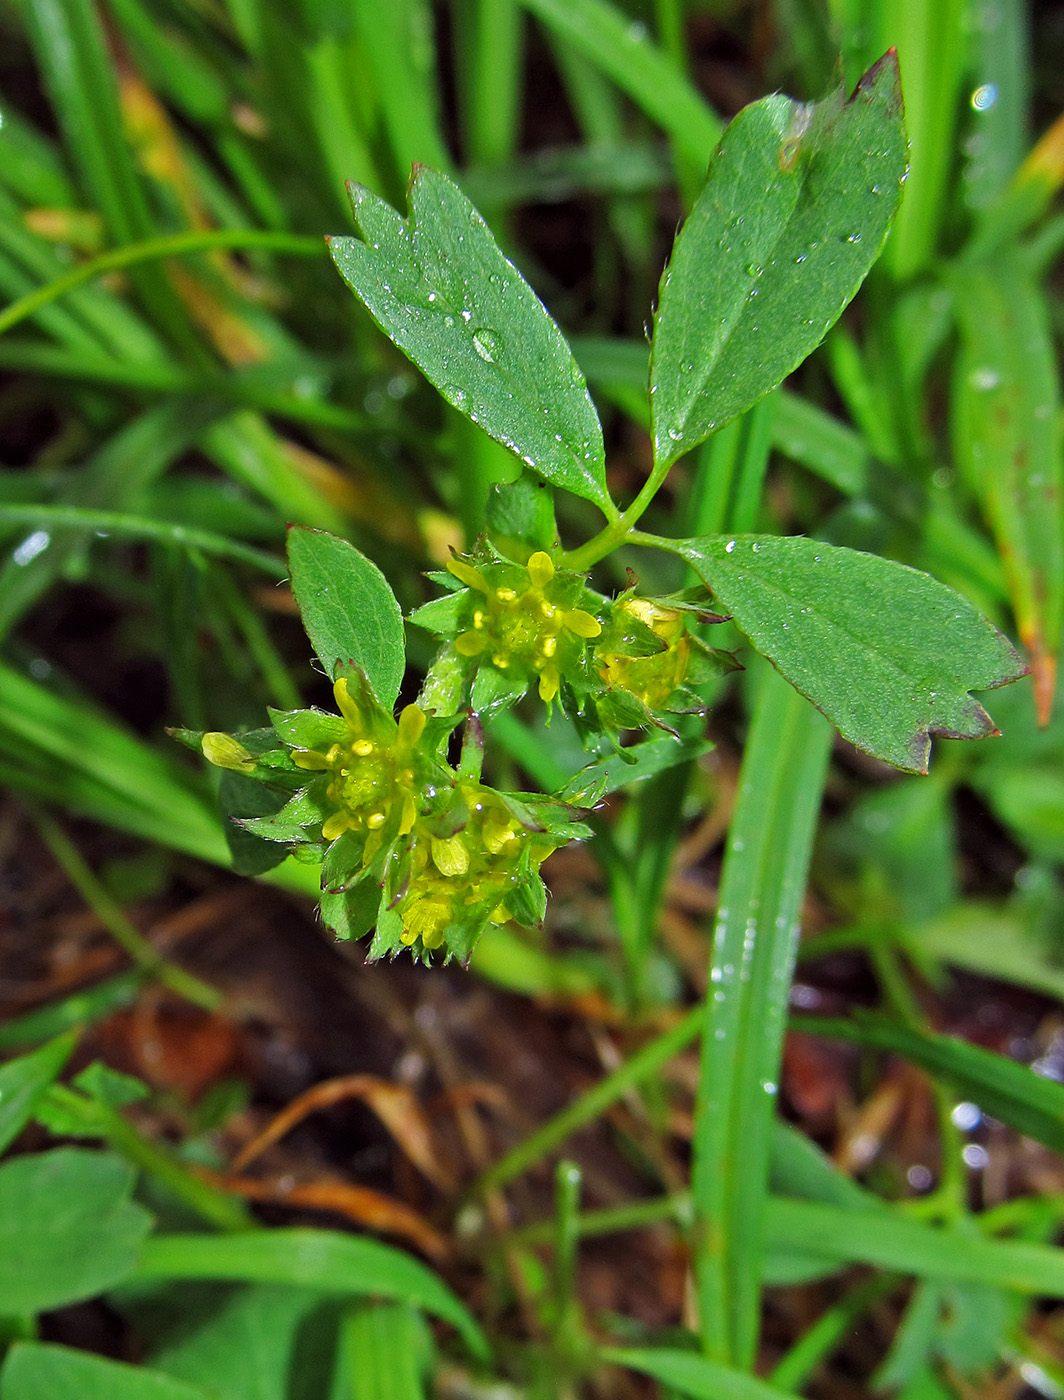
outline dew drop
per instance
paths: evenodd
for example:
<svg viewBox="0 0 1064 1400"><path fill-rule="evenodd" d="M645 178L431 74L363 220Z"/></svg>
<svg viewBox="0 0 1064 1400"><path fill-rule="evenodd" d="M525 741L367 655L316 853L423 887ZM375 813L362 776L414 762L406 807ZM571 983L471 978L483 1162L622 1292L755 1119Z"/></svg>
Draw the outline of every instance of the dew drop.
<svg viewBox="0 0 1064 1400"><path fill-rule="evenodd" d="M480 358L488 363L493 363L499 350L500 346L498 333L488 328L477 328L473 334L473 345Z"/></svg>
<svg viewBox="0 0 1064 1400"><path fill-rule="evenodd" d="M978 391L985 392L994 389L1000 383L1000 375L996 370L990 367L979 367L972 371L969 382Z"/></svg>
<svg viewBox="0 0 1064 1400"><path fill-rule="evenodd" d="M733 539L728 542L725 546L725 552L729 554L735 551L736 545L736 541Z"/></svg>

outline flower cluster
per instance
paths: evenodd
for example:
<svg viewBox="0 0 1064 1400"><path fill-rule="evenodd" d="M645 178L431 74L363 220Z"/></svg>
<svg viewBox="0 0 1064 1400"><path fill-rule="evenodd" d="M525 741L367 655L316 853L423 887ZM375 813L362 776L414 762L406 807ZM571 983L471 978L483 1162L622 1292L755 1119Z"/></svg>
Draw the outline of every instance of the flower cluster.
<svg viewBox="0 0 1064 1400"><path fill-rule="evenodd" d="M358 937L376 926L371 956L393 953L405 945L420 956L437 950L466 959L486 926L508 921L539 922L545 910L545 893L538 869L556 847L587 833L570 809L537 795L502 794L480 783L473 774L452 768L441 753L457 719L432 716L416 704L405 706L397 721L379 705L363 672L352 666L333 685L339 716L316 710L270 713L274 729L251 736L194 735L204 756L221 767L272 786L277 795L276 811L238 821L246 832L322 860L322 911L326 924L341 937Z"/></svg>
<svg viewBox="0 0 1064 1400"><path fill-rule="evenodd" d="M558 567L546 551L537 549L523 566L499 555L482 539L472 555L453 557L444 573L430 575L449 591L416 611L411 619L440 638L443 646L424 689L436 709L451 712L466 707L486 716L516 701L534 686L548 707L556 700L587 738L662 724L659 715L701 708L697 695L688 687L734 665L728 654L711 651L688 631L688 616L704 614L705 597L654 599L636 596L631 589L612 601L589 589L585 576Z"/></svg>

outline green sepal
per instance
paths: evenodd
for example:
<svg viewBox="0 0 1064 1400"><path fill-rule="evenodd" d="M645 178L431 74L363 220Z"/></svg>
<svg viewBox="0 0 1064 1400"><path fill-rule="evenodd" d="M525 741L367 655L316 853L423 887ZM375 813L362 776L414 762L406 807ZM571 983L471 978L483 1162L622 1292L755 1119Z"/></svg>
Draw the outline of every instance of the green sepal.
<svg viewBox="0 0 1064 1400"><path fill-rule="evenodd" d="M362 937L372 928L377 918L380 901L380 888L376 881L369 879L361 879L349 889L340 893L322 892L320 903L323 922L339 941L352 941Z"/></svg>
<svg viewBox="0 0 1064 1400"><path fill-rule="evenodd" d="M688 634L691 645L690 657L684 682L684 686L696 686L717 678L722 675L738 672L745 669L742 663L735 654L725 649L712 648L695 635Z"/></svg>
<svg viewBox="0 0 1064 1400"><path fill-rule="evenodd" d="M418 703L427 714L454 715L469 705L469 679L468 664L454 649L453 643L448 642L440 649L430 667L418 697Z"/></svg>
<svg viewBox="0 0 1064 1400"><path fill-rule="evenodd" d="M261 875L285 860L286 850L275 841L265 839L246 829L241 823L246 819L270 816L281 810L291 796L288 790L268 783L261 778L225 769L219 787L219 803L226 818L224 831L236 873L247 876Z"/></svg>
<svg viewBox="0 0 1064 1400"><path fill-rule="evenodd" d="M167 726L164 731L171 738L185 746L202 757L202 739L206 731L195 731L183 728Z"/></svg>
<svg viewBox="0 0 1064 1400"><path fill-rule="evenodd" d="M238 824L254 834L273 841L302 842L307 827L318 827L334 810L325 793L330 780L325 774L314 778L305 788L294 794L279 811L265 816L239 820Z"/></svg>
<svg viewBox="0 0 1064 1400"><path fill-rule="evenodd" d="M425 572L424 577L450 592L458 592L464 589L465 585L454 575L446 570L431 570Z"/></svg>
<svg viewBox="0 0 1064 1400"><path fill-rule="evenodd" d="M673 737L651 737L640 743L600 757L575 774L556 796L581 808L591 808L607 795L662 772L683 762L696 759L714 748L711 741L686 739L682 744Z"/></svg>
<svg viewBox="0 0 1064 1400"><path fill-rule="evenodd" d="M408 947L402 941L403 924L400 917L391 906L391 901L386 906L387 889L380 897L375 932L366 956L368 962L376 961L385 956L393 957ZM419 948L423 957L424 953L419 941L409 948L416 961Z"/></svg>
<svg viewBox="0 0 1064 1400"><path fill-rule="evenodd" d="M556 845L560 846L570 841L590 839L593 834L592 829L582 820L584 804L560 800L556 794L548 795L537 793L501 793L497 794L507 807L521 820L520 811L525 812L527 819L525 823L531 830L537 830L557 839Z"/></svg>
<svg viewBox="0 0 1064 1400"><path fill-rule="evenodd" d="M349 737L349 728L343 717L314 708L286 711L268 707L268 712L274 730L286 743L297 749L311 749L326 748Z"/></svg>
<svg viewBox="0 0 1064 1400"><path fill-rule="evenodd" d="M528 688L527 681L512 679L503 671L490 664L479 666L474 677L470 694L470 706L474 712L486 720L514 704L523 697Z"/></svg>
<svg viewBox="0 0 1064 1400"><path fill-rule="evenodd" d="M639 619L624 611L619 604L632 595L626 591L609 609L602 633L595 640L595 651L599 656L615 653L625 657L640 658L665 653L668 649L668 643Z"/></svg>
<svg viewBox="0 0 1064 1400"><path fill-rule="evenodd" d="M536 550L552 551L558 544L558 534L554 511L553 492L549 485L525 468L515 481L497 484L490 491L487 504L486 526L489 536L504 553L524 562Z"/></svg>
<svg viewBox="0 0 1064 1400"><path fill-rule="evenodd" d="M466 610L466 590L460 587L459 591L446 594L431 600L417 608L408 618L411 623L439 637L452 638L461 630L460 614ZM457 579L452 579L453 583L459 583Z"/></svg>
<svg viewBox="0 0 1064 1400"><path fill-rule="evenodd" d="M363 859L366 837L364 833L347 830L331 842L322 860L321 877L322 891L331 894L340 894L352 888L364 875Z"/></svg>

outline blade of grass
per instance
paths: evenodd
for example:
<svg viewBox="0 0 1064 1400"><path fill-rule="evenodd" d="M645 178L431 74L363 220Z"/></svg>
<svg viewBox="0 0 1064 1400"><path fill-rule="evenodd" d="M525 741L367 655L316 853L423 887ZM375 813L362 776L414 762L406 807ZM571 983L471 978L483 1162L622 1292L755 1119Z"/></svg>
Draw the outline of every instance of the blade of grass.
<svg viewBox="0 0 1064 1400"><path fill-rule="evenodd" d="M22 13L68 148L86 187L117 243L130 244L150 237L156 232L153 217L133 163L123 127L111 58L91 0L35 0L22 6ZM184 309L161 268L139 267L133 277L140 297L166 338L176 340L194 360L204 358L201 343L189 325Z"/></svg>
<svg viewBox="0 0 1064 1400"><path fill-rule="evenodd" d="M764 1199L767 1186L769 1142L802 898L830 747L830 730L825 720L773 672L764 672L740 775L739 795L728 838L711 963L694 1134L693 1188L699 1224L695 1260L703 1350L713 1359L749 1367L755 1355L760 1317L760 1285Z"/></svg>
<svg viewBox="0 0 1064 1400"><path fill-rule="evenodd" d="M0 664L0 744L32 771L36 750L53 763L60 774L71 780L78 774L85 774L116 809L128 813L126 828L214 863L230 864L220 821L192 783L158 752L94 710L85 700L60 696L9 667Z"/></svg>
<svg viewBox="0 0 1064 1400"><path fill-rule="evenodd" d="M93 510L81 507L43 504L0 503L0 527L12 524L28 525L48 531L67 526L123 538L151 540L184 549L236 560L278 579L287 577L287 569L283 559L219 534L161 520L152 520L115 511Z"/></svg>
<svg viewBox="0 0 1064 1400"><path fill-rule="evenodd" d="M157 1235L144 1243L136 1279L207 1280L272 1283L315 1288L345 1297L375 1296L405 1301L453 1324L474 1356L486 1361L491 1353L483 1334L465 1307L436 1275L417 1260L379 1242L324 1230L277 1228L220 1238L200 1235Z"/></svg>
<svg viewBox="0 0 1064 1400"><path fill-rule="evenodd" d="M1002 1056L950 1036L934 1034L871 1014L861 1014L853 1021L804 1016L795 1022L795 1029L897 1053L943 1080L965 1098L975 1101L984 1111L1058 1152L1064 1152L1064 1086Z"/></svg>
<svg viewBox="0 0 1064 1400"><path fill-rule="evenodd" d="M562 39L609 76L692 160L705 167L724 126L705 101L662 51L650 42L644 25L630 20L604 0L520 0L525 8Z"/></svg>
<svg viewBox="0 0 1064 1400"><path fill-rule="evenodd" d="M888 1274L867 1279L826 1310L818 1319L794 1344L769 1375L772 1384L795 1393L802 1389L830 1352L842 1343L855 1329L855 1324L862 1315L870 1310L897 1288L899 1280L897 1275Z"/></svg>
<svg viewBox="0 0 1064 1400"><path fill-rule="evenodd" d="M196 435L217 411L208 403L171 399L147 409L104 442L71 480L64 504L92 508L111 507L164 473L195 439ZM0 570L0 637L7 635L90 539L92 533L80 528L65 530L56 536L40 529L15 550Z"/></svg>
<svg viewBox="0 0 1064 1400"><path fill-rule="evenodd" d="M96 876L60 824L43 811L35 810L31 815L38 832L57 862L81 896L144 975L157 978L162 985L186 1000L209 1011L218 1010L224 999L221 993L197 977L163 958L132 922Z"/></svg>
<svg viewBox="0 0 1064 1400"><path fill-rule="evenodd" d="M448 173L452 163L440 131L436 99L436 60L432 14L426 0L392 0L385 6L374 0L350 0L354 21L372 78L399 179L405 183L414 163L423 163Z"/></svg>
<svg viewBox="0 0 1064 1400"><path fill-rule="evenodd" d="M407 1305L400 1303L374 1304L352 1307L342 1320L338 1354L347 1382L345 1390L333 1390L334 1396L349 1396L354 1400L425 1400L424 1374L431 1359L431 1344L419 1315Z"/></svg>
<svg viewBox="0 0 1064 1400"><path fill-rule="evenodd" d="M860 1262L910 1275L985 1284L1027 1295L1064 1296L1064 1250L1042 1245L987 1239L966 1231L935 1227L908 1220L892 1209L855 1212L829 1205L772 1197L766 1206L766 1230L772 1241L840 1262Z"/></svg>
<svg viewBox="0 0 1064 1400"><path fill-rule="evenodd" d="M516 0L471 0L459 14L457 61L465 66L460 92L465 98L462 111L467 159L477 165L507 167L512 160L518 140L524 53L523 16Z"/></svg>
<svg viewBox="0 0 1064 1400"><path fill-rule="evenodd" d="M603 1360L627 1367L654 1378L673 1391L696 1400L793 1400L790 1395L775 1386L718 1362L712 1361L689 1351L663 1347L659 1348L607 1348L598 1353Z"/></svg>
<svg viewBox="0 0 1064 1400"><path fill-rule="evenodd" d="M577 1131L592 1122L631 1088L655 1076L664 1065L694 1040L702 1026L703 1010L697 1006L687 1013L670 1030L651 1041L615 1071L532 1133L479 1177L472 1188L472 1194L482 1195L516 1178L558 1147Z"/></svg>
<svg viewBox="0 0 1064 1400"><path fill-rule="evenodd" d="M64 1085L53 1085L45 1096L45 1105L59 1114L75 1130L68 1135L100 1138L135 1167L151 1176L172 1195L209 1224L220 1230L237 1232L246 1231L256 1224L244 1204L200 1179L172 1153L141 1133L116 1110L98 1098L91 1098Z"/></svg>
<svg viewBox="0 0 1064 1400"><path fill-rule="evenodd" d="M6 1151L33 1116L38 1102L62 1071L77 1043L77 1033L66 1032L37 1049L0 1067L0 1152Z"/></svg>
<svg viewBox="0 0 1064 1400"><path fill-rule="evenodd" d="M189 232L150 238L113 249L81 264L62 276L13 302L0 313L0 334L74 289L110 271L137 266L167 258L219 248L260 248L296 256L324 256L327 252L324 240L307 236L263 230L236 230L230 229Z"/></svg>
<svg viewBox="0 0 1064 1400"><path fill-rule="evenodd" d="M0 1053L26 1049L71 1029L84 1027L106 1018L116 1011L131 1006L136 1000L145 979L143 972L134 969L105 980L90 988L53 1001L8 1020L0 1029Z"/></svg>

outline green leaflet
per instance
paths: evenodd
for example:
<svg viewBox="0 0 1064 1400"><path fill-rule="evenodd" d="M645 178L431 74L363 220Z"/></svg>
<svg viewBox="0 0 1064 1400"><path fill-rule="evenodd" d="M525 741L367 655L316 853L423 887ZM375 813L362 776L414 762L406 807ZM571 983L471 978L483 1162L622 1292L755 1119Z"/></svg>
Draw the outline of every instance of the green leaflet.
<svg viewBox="0 0 1064 1400"><path fill-rule="evenodd" d="M867 752L906 771L926 772L932 734L975 739L995 733L994 722L968 691L997 687L1021 676L1024 667L1012 646L966 599L928 575L884 558L799 537L782 538L747 535L678 541L669 546L693 564L719 604L784 677L821 710L845 738Z"/></svg>
<svg viewBox="0 0 1064 1400"><path fill-rule="evenodd" d="M59 1076L77 1041L76 1033L68 1031L31 1052L7 1063L0 1068L0 1151L5 1151L32 1117L38 1103L51 1083Z"/></svg>
<svg viewBox="0 0 1064 1400"><path fill-rule="evenodd" d="M330 678L334 678L352 662L363 668L384 708L390 710L395 703L405 668L405 637L401 610L381 570L352 545L326 532L295 526L288 531L288 558L293 590L306 631Z"/></svg>
<svg viewBox="0 0 1064 1400"><path fill-rule="evenodd" d="M23 1315L56 1308L94 1296L129 1275L152 1220L147 1211L130 1200L134 1179L133 1168L111 1154L66 1147L47 1152L16 1157L0 1167L0 1314Z"/></svg>
<svg viewBox="0 0 1064 1400"><path fill-rule="evenodd" d="M547 480L599 505L608 514L615 514L605 483L602 429L583 376L563 335L526 281L498 247L483 219L453 182L435 170L416 165L410 187L408 220L362 186L352 186L352 208L362 238L333 237L328 246L340 274L366 305L381 329L420 368L445 399Z"/></svg>
<svg viewBox="0 0 1064 1400"><path fill-rule="evenodd" d="M53 1400L62 1396L77 1396L79 1400L209 1400L217 1393L173 1379L159 1372L104 1358L58 1345L23 1342L13 1346L0 1373L0 1400Z"/></svg>
<svg viewBox="0 0 1064 1400"><path fill-rule="evenodd" d="M655 460L659 466L671 463L779 384L817 345L856 292L880 252L900 199L907 151L896 57L891 52L866 74L847 103L837 93L813 106L775 95L746 107L727 128L712 162L705 187L678 238L661 284L650 365Z"/></svg>
<svg viewBox="0 0 1064 1400"><path fill-rule="evenodd" d="M461 1302L431 1270L412 1257L376 1241L325 1230L280 1228L267 1231L248 1232L223 1238L200 1235L156 1236L144 1246L137 1278L206 1279L301 1285L349 1297L373 1296L405 1301L453 1324L472 1353L486 1360L489 1348L477 1324Z"/></svg>

